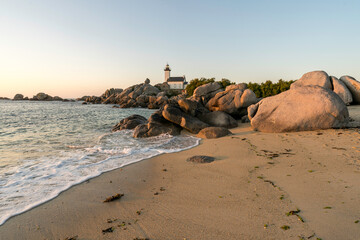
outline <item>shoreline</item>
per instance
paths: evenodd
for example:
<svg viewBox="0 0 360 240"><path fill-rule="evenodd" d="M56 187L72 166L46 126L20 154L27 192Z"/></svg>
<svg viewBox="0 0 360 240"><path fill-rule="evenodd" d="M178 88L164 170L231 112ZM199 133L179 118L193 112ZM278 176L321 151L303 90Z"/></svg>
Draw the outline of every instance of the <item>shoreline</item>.
<svg viewBox="0 0 360 240"><path fill-rule="evenodd" d="M7 221L19 215L24 214L29 211L33 210L35 208L39 207L44 204L55 199L56 198L64 192L68 191L72 188L89 181L102 175L110 172L125 168L126 167L143 161L151 159L164 154L168 154L180 152L188 150L197 146L201 144L201 139L198 139L196 145L191 146L184 148L180 150L176 149L169 153L163 152L158 154L154 156L148 156L134 162L127 163L121 167L117 167L113 169L107 170L98 174L99 175L90 176L80 181L73 184L73 185L69 186L62 190L59 190L59 192L54 194L54 196L50 197L51 198L45 200L41 200L33 205L30 205L26 207L26 209L7 218L4 222L0 223L0 227L4 225ZM189 133L187 136L196 137Z"/></svg>
<svg viewBox="0 0 360 240"><path fill-rule="evenodd" d="M360 135L357 129L333 129L304 132L273 134L251 131L249 124L242 124L237 128L232 130L234 135L216 139L202 140L199 146L181 152L164 154L111 171L74 186L61 193L55 198L28 211L7 220L0 228L0 239L64 239L75 236L79 239L133 239L138 238L163 239L296 239L309 237L327 239L356 239L360 234L359 223L355 223L360 218L357 214L360 210L356 201L360 195L360 191L357 187L360 181L360 168L359 149ZM208 164L197 164L186 162L187 158L194 155L207 155L215 157L215 161ZM106 198L117 193L125 193L124 198L110 203L102 203ZM359 118L360 107L351 107L352 117ZM286 216L286 213L300 209L298 215L306 222L302 223L296 215ZM108 229L114 226L114 231L103 234L102 230ZM289 230L282 230L283 226L290 226Z"/></svg>

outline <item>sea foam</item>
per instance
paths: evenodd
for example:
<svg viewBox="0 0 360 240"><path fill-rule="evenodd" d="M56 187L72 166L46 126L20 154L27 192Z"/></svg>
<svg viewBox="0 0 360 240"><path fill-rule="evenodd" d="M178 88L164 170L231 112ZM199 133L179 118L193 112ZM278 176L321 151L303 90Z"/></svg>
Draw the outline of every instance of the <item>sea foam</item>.
<svg viewBox="0 0 360 240"><path fill-rule="evenodd" d="M114 124L122 118L136 113L148 117L154 111L141 109L130 110L114 109L104 106L85 106L74 103L23 103L26 107L9 102L5 108L0 108L0 124L7 123L8 127L4 128L0 135L0 225L13 216L19 214L56 197L61 192L75 185L106 172L165 153L176 152L191 148L199 144L199 139L191 136L177 136L165 135L143 139L136 139L132 137L132 131L128 130L110 133L111 124ZM22 112L25 116L14 114L17 108L22 108ZM13 117L13 122L8 118ZM41 119L46 119L45 124ZM21 122L24 126L18 126ZM58 116L54 115L54 110Z"/></svg>

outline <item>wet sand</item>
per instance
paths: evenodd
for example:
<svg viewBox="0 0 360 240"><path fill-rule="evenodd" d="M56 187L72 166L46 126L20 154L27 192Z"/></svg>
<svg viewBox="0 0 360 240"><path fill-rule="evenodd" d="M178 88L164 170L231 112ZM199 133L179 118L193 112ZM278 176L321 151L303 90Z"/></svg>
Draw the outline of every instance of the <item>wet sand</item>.
<svg viewBox="0 0 360 240"><path fill-rule="evenodd" d="M0 227L0 239L64 239L77 236L78 239L235 239L360 239L360 187L360 129L335 129L306 132L271 134L252 131L249 124L241 124L238 128L232 129L233 135L218 139L203 140L198 147L178 153L166 154L112 171L78 185L64 192L54 199L23 214L13 217ZM197 164L185 161L193 155L206 155L216 157L213 163ZM349 108L352 119L360 120L360 106L353 106ZM106 198L117 193L124 193L122 199L107 203L102 203Z"/></svg>

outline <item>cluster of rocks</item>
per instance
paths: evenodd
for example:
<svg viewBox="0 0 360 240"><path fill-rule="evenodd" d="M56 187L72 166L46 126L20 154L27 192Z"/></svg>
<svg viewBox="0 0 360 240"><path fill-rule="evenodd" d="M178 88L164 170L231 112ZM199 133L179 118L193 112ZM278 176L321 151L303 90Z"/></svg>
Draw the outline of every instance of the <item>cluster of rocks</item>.
<svg viewBox="0 0 360 240"><path fill-rule="evenodd" d="M86 97L84 105L88 103L99 104L115 104L122 108L132 108L139 107L153 109L158 109L164 106L173 100L177 101L177 98L185 98L185 95L181 94L182 92L178 90L171 90L167 83L158 84L154 86L151 85L149 79L146 79L144 83L140 84L134 85L125 89L116 89L112 88L105 91L105 93L98 97L96 96Z"/></svg>
<svg viewBox="0 0 360 240"><path fill-rule="evenodd" d="M0 100L11 100L9 98L5 97L0 97Z"/></svg>
<svg viewBox="0 0 360 240"><path fill-rule="evenodd" d="M265 98L248 108L248 116L251 122L252 127L256 130L266 132L279 132L302 131L333 128L341 128L349 126L349 113L347 107L350 103L360 104L360 83L353 78L348 76L344 76L339 79L329 75L323 71L315 71L304 74L301 78L291 85L290 90L286 91L275 96Z"/></svg>
<svg viewBox="0 0 360 240"><path fill-rule="evenodd" d="M225 136L232 133L227 129L233 128L239 126L236 119L240 119L247 115L247 107L258 101L254 93L243 84L234 85L224 90L219 83L210 83L199 87L195 90L193 95L189 98L180 97L174 98L153 114L147 120L139 115L133 115L120 121L117 125L114 126L113 131L125 129L134 129L133 137L137 138L150 137L164 134L179 135L182 129L184 129L191 133L196 134L200 137L207 138L215 138Z"/></svg>
<svg viewBox="0 0 360 240"><path fill-rule="evenodd" d="M71 101L71 100L60 98L62 97L56 96L53 97L45 93L39 93L37 94L31 98L25 97L21 94L16 94L13 99L14 100L16 101L21 100L40 101Z"/></svg>
<svg viewBox="0 0 360 240"><path fill-rule="evenodd" d="M291 89L297 88L299 87L311 85L315 86L319 86L332 91L339 95L346 105L355 104L360 104L360 83L354 78L350 76L343 76L339 78L339 79L333 76L329 76L325 71L314 71L305 74L297 81L291 85Z"/></svg>
<svg viewBox="0 0 360 240"><path fill-rule="evenodd" d="M350 76L344 76L339 79L329 75L323 71L316 71L305 74L291 86L289 90L272 97L265 98L259 101L254 93L244 84L230 85L224 90L219 83L214 82L206 84L195 89L194 94L190 97L179 96L165 102L160 106L160 110L155 113L148 119L138 116L132 116L123 120L114 127L113 131L125 129L134 129L134 137L138 138L156 136L162 134L178 135L184 129L203 138L215 138L232 134L228 129L237 127L239 119L250 121L254 130L266 132L278 132L303 131L321 129L349 127L350 120L347 105L360 103L360 83ZM139 100L147 83L143 83L131 89L125 90L120 94L126 103Z"/></svg>

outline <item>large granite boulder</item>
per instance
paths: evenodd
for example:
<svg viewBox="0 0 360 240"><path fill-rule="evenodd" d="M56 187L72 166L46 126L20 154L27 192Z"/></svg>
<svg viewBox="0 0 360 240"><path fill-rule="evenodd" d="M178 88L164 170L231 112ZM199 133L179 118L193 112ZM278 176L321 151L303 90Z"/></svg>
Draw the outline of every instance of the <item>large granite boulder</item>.
<svg viewBox="0 0 360 240"><path fill-rule="evenodd" d="M220 111L214 111L216 112L212 112L204 113L198 116L199 119L204 122L210 125L211 126L227 128L234 128L238 126L238 124L236 120L228 114L224 112Z"/></svg>
<svg viewBox="0 0 360 240"><path fill-rule="evenodd" d="M332 85L330 81L330 79L328 75L325 71L313 71L311 72L305 73L300 79L295 82L291 84L290 88L302 87L304 86L313 85L318 86L332 90Z"/></svg>
<svg viewBox="0 0 360 240"><path fill-rule="evenodd" d="M25 97L21 94L16 94L13 99L14 100L23 100L24 98Z"/></svg>
<svg viewBox="0 0 360 240"><path fill-rule="evenodd" d="M149 96L156 96L160 91L159 89L149 84L144 84L143 90L142 94Z"/></svg>
<svg viewBox="0 0 360 240"><path fill-rule="evenodd" d="M333 87L333 91L338 95L339 95L342 100L343 100L346 105L350 105L353 101L352 95L350 91L343 82L336 78L337 77L331 76L330 79L332 83Z"/></svg>
<svg viewBox="0 0 360 240"><path fill-rule="evenodd" d="M342 76L340 79L347 87L350 91L352 95L353 101L353 103L358 104L360 104L360 82L358 81L354 78L350 76Z"/></svg>
<svg viewBox="0 0 360 240"><path fill-rule="evenodd" d="M337 94L330 90L317 86L302 86L304 87L294 88L271 97L265 98L256 104L249 107L248 110L248 114L252 127L256 130L264 132L279 132L302 131L321 129L336 128L345 127L349 120L349 114L346 105Z"/></svg>
<svg viewBox="0 0 360 240"><path fill-rule="evenodd" d="M208 127L203 129L196 135L198 136L196 137L209 139L214 138L219 138L225 136L233 134L226 128L218 127Z"/></svg>
<svg viewBox="0 0 360 240"><path fill-rule="evenodd" d="M137 126L134 130L133 136L136 138L143 138L157 136L163 134L169 134L174 136L179 135L181 131L181 127L168 121L162 116L162 112L158 111L151 115L149 119L147 124L142 124Z"/></svg>
<svg viewBox="0 0 360 240"><path fill-rule="evenodd" d="M133 129L138 126L138 125L147 123L147 119L144 117L140 115L135 114L123 119L117 124L113 127L112 131L117 131L125 129Z"/></svg>
<svg viewBox="0 0 360 240"><path fill-rule="evenodd" d="M155 85L154 87L158 88L160 91L164 92L170 90L170 87L168 83L166 82L162 83L160 83Z"/></svg>
<svg viewBox="0 0 360 240"><path fill-rule="evenodd" d="M186 99L181 99L177 102L181 110L190 115L196 117L205 113L209 113L210 111L206 108L199 102L194 100Z"/></svg>
<svg viewBox="0 0 360 240"><path fill-rule="evenodd" d="M115 94L112 94L106 98L102 103L105 104L114 104L116 99L116 98Z"/></svg>
<svg viewBox="0 0 360 240"><path fill-rule="evenodd" d="M225 91L234 90L238 89L243 90L247 89L247 84L243 83L238 83L240 84L236 84L228 85L225 89Z"/></svg>
<svg viewBox="0 0 360 240"><path fill-rule="evenodd" d="M128 97L129 94L134 91L134 89L136 85L129 87L125 89L119 94L118 94L116 98L118 100L116 101L121 101L122 98L127 97Z"/></svg>
<svg viewBox="0 0 360 240"><path fill-rule="evenodd" d="M217 93L222 91L222 87L219 83L215 82L211 82L213 83L208 83L198 87L194 90L193 97L197 100L202 101L203 104L206 104L208 101L209 100L217 94Z"/></svg>
<svg viewBox="0 0 360 240"><path fill-rule="evenodd" d="M252 90L248 89L243 90L241 89L229 89L231 90L223 91L218 93L207 103L206 107L211 111L222 111L227 113L236 118L240 118L247 114L247 107L257 102L258 100L255 94Z"/></svg>
<svg viewBox="0 0 360 240"><path fill-rule="evenodd" d="M95 96L91 96L91 97L86 98L85 102L96 104L100 104L102 102L102 98L100 97Z"/></svg>
<svg viewBox="0 0 360 240"><path fill-rule="evenodd" d="M138 106L143 108L147 107L147 106L149 102L149 96L148 96L144 94L140 95L140 96L136 98L136 102Z"/></svg>
<svg viewBox="0 0 360 240"><path fill-rule="evenodd" d="M174 105L167 104L162 112L163 117L167 120L178 125L192 133L197 133L202 129L208 127L209 127L209 125L192 116L189 114L183 112L180 107L178 107Z"/></svg>
<svg viewBox="0 0 360 240"><path fill-rule="evenodd" d="M45 101L52 101L53 99L54 98L49 95L45 93L40 92L42 93L38 93L37 95L33 96L32 100Z"/></svg>

